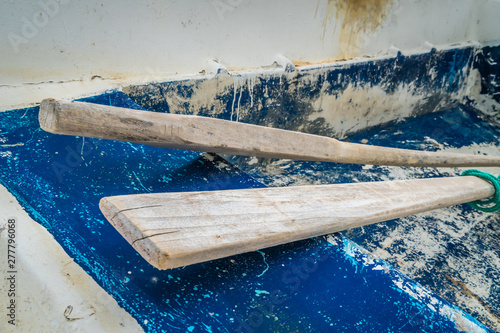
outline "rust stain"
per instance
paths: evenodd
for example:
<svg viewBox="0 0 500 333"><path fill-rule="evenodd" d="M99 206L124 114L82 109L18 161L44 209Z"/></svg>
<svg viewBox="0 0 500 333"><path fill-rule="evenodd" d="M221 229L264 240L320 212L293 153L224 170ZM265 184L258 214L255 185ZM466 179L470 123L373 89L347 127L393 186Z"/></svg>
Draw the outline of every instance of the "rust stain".
<svg viewBox="0 0 500 333"><path fill-rule="evenodd" d="M316 62L311 62L296 60L291 60L293 64L297 67L312 65L326 64L329 63L341 61L347 59L331 59L333 60L328 60Z"/></svg>
<svg viewBox="0 0 500 333"><path fill-rule="evenodd" d="M328 0L323 20L323 34L322 38L324 41L328 26L329 27L334 23L334 28L333 35L335 36L340 25L339 37L340 53L339 58L349 59L357 55L356 52L362 49L369 41L373 32L377 30L388 18L394 5L395 0Z"/></svg>
<svg viewBox="0 0 500 333"><path fill-rule="evenodd" d="M445 273L445 277L451 281L453 285L458 288L460 292L465 295L476 300L497 322L500 322L500 317L494 313L492 307L487 304L477 295L471 291L463 281L458 281L454 279L450 276L446 274Z"/></svg>

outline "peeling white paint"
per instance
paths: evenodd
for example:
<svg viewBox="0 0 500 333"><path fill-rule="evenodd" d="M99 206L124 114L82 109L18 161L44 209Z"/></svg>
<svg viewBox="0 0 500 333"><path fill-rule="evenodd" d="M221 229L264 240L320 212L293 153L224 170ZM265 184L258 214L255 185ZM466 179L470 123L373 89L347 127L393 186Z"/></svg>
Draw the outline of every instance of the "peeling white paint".
<svg viewBox="0 0 500 333"><path fill-rule="evenodd" d="M233 99L232 103L231 116L230 120L239 121L240 117L240 106L243 90L247 85L250 98L251 98L250 107L253 107L253 89L254 89L257 77L257 72L248 72L237 76L233 76L233 88L234 86L233 95ZM236 110L236 115L234 114Z"/></svg>
<svg viewBox="0 0 500 333"><path fill-rule="evenodd" d="M448 306L448 305L443 304L440 309L441 313L448 317L451 321L455 323L456 329L462 332L474 333L478 333L485 332L485 330L478 326L474 323L469 320L464 314L464 313Z"/></svg>
<svg viewBox="0 0 500 333"><path fill-rule="evenodd" d="M384 90L384 86L360 87L356 87L349 83L349 86L337 95L331 95L323 93L319 99L314 104L315 109L322 111L310 115L309 121L314 121L315 119L322 118L334 128L338 129L338 137L343 138L348 133L352 133L362 129L395 120L401 120L411 115L414 108L421 100L421 95L411 86L399 85L394 94L387 94ZM328 89L328 85L326 82L322 89Z"/></svg>
<svg viewBox="0 0 500 333"><path fill-rule="evenodd" d="M413 298L433 311L445 316L455 324L457 330L463 332L471 332L476 333L487 332L474 321L472 317L465 313L461 309L450 306L436 298L432 292L411 280L401 273L388 265L381 260L377 258L375 254L370 253L358 245L345 238L341 238L336 235L327 235L326 240L333 245L341 247L346 256L350 258L356 267L356 273L358 270L357 264L365 265L365 268L377 271L382 271L390 277L395 287Z"/></svg>

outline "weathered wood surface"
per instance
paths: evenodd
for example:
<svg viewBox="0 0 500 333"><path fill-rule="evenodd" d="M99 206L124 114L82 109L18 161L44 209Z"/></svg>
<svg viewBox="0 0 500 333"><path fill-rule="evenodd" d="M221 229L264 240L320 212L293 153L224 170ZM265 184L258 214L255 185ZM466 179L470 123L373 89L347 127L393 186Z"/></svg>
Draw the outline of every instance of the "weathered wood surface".
<svg viewBox="0 0 500 333"><path fill-rule="evenodd" d="M224 257L352 228L489 197L494 194L494 187L489 183L476 177L457 177L364 183L238 190L127 195L103 198L100 203L100 209L108 220L147 261L159 269L173 268Z"/></svg>
<svg viewBox="0 0 500 333"><path fill-rule="evenodd" d="M471 155L407 150L340 142L332 138L247 124L197 116L169 114L135 110L81 102L67 102L48 99L41 102L39 118L41 128L52 133L83 136L139 143L159 147L261 157L363 164L405 166L500 166L500 156Z"/></svg>

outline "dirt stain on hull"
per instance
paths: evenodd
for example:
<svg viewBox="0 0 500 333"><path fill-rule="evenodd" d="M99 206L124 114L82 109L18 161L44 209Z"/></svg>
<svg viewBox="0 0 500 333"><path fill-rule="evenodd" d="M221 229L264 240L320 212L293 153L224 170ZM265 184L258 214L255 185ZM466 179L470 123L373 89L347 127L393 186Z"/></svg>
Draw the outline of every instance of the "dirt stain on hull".
<svg viewBox="0 0 500 333"><path fill-rule="evenodd" d="M334 26L333 34L333 38L339 38L340 51L339 56L340 59L348 59L357 55L356 52L366 46L372 37L373 33L386 22L392 11L396 0L328 0L325 11L323 21L323 42L328 35L329 27ZM317 16L320 3L318 3Z"/></svg>

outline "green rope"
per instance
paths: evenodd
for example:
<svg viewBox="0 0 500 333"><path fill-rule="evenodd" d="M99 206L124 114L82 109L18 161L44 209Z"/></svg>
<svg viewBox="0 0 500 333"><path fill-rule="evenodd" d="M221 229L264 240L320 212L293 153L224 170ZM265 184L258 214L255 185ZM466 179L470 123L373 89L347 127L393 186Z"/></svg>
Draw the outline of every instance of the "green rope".
<svg viewBox="0 0 500 333"><path fill-rule="evenodd" d="M485 212L495 212L500 210L500 174L498 178L488 173L478 170L474 169L470 169L463 172L460 176L475 176L480 178L489 182L494 186L495 190L495 194L491 197L487 199L474 201L469 203L469 205L478 210Z"/></svg>

